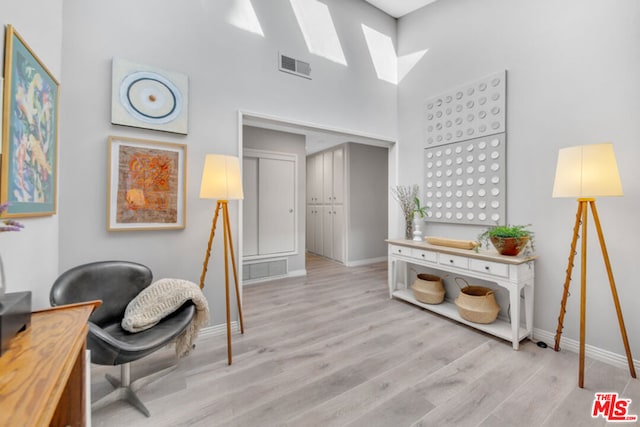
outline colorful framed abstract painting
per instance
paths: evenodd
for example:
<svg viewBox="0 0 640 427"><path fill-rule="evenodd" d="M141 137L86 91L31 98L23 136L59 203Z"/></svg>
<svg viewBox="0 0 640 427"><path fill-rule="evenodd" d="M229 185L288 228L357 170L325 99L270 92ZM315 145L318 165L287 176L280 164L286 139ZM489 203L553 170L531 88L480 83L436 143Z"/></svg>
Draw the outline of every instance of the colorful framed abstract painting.
<svg viewBox="0 0 640 427"><path fill-rule="evenodd" d="M112 65L112 124L122 125L157 130L182 134L188 134L188 78L185 74L164 70L154 67L136 63L120 58L113 58Z"/></svg>
<svg viewBox="0 0 640 427"><path fill-rule="evenodd" d="M57 130L58 118L59 83L10 24L6 26L2 142L2 171L0 179L0 203L9 202L9 207L3 216L10 217L44 216L56 214L56 193L58 136Z"/></svg>
<svg viewBox="0 0 640 427"><path fill-rule="evenodd" d="M109 136L108 191L107 227L109 231L179 229L185 228L186 208L186 145L151 141L132 138Z"/></svg>

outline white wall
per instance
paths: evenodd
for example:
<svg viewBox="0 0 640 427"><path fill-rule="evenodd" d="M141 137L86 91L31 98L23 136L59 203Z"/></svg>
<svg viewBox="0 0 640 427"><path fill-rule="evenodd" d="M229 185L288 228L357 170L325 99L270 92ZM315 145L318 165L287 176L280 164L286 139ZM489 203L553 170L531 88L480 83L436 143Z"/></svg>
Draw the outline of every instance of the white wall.
<svg viewBox="0 0 640 427"><path fill-rule="evenodd" d="M359 0L327 1L349 65L345 67L308 52L288 0L253 1L265 38L244 31L226 23L232 0L204 2L138 1L87 2L80 0L25 0L0 3L0 23L13 25L61 83L58 216L21 219L27 228L18 233L3 233L0 243L9 292L33 290L35 308L47 307L49 286L60 271L82 262L113 257L147 262L159 277L172 275L198 281L214 205L196 197L205 152L238 153L237 109L242 109L395 139L396 117L401 142L391 149L391 157L399 154L399 169L391 161L389 171L402 184L422 182L422 175L422 101L427 97L501 69L508 69L508 222L534 224L538 248L535 327L555 332L576 201L550 198L556 154L559 147L605 141L614 142L626 197L597 201L635 359L640 355L640 313L633 304L639 300L638 269L633 261L636 212L640 203L636 165L640 147L640 49L640 4L634 0L580 0L527 2L523 0L449 0L434 3L398 21L397 48L399 56L429 48L424 58L399 86L397 111L395 86L377 80L360 28L361 21L395 38L395 21ZM106 143L109 134L188 143L188 191L187 228L183 231L106 233ZM188 137L110 125L111 57L118 56L190 75L190 129ZM622 355L622 346L594 232L589 237L589 262L587 343ZM223 323L220 250L215 246L206 293L214 312L213 323ZM275 72L275 58L278 50L311 61L314 79L310 81ZM578 291L576 270L563 336L578 339ZM474 239L478 228L427 225L428 234ZM391 199L389 217L398 237L403 232L396 206Z"/></svg>
<svg viewBox="0 0 640 427"><path fill-rule="evenodd" d="M32 307L35 309L49 307L48 290L58 274L58 231L59 215L43 217L19 219L26 227L20 232L12 232L2 233L0 237L0 254L3 260L6 278L7 292L32 291ZM62 81L61 66L62 26L62 0L26 0L0 2L0 23L3 27L3 35L5 25L11 24L58 81ZM59 139L59 151L64 150L64 140L60 128ZM4 36L0 51L4 59Z"/></svg>
<svg viewBox="0 0 640 427"><path fill-rule="evenodd" d="M636 308L640 295L638 263L633 259L636 249L637 213L640 209L640 182L637 165L640 152L640 3L634 0L567 0L563 1L543 0L534 2L522 0L447 0L434 3L400 20L398 27L398 54L403 55L422 49L429 49L423 59L399 86L399 183L422 183L423 102L426 98L500 70L507 69L507 222L514 224L532 224L536 235L537 251L534 326L555 334L569 248L577 205L574 199L551 199L557 152L560 147L603 142L614 142L625 194L624 198L601 198L597 202L634 358L640 359L640 311ZM592 227L588 237L589 247L586 343L624 356L615 312L595 232ZM579 340L579 261L577 257L562 337ZM426 234L473 240L482 229L478 227L428 224ZM397 236L401 235L402 224L395 223Z"/></svg>
<svg viewBox="0 0 640 427"><path fill-rule="evenodd" d="M349 143L347 151L348 216L347 226L348 240L348 253L346 258L349 263L387 257L387 245L385 241L388 235L387 225L388 221L388 208L387 195L389 191L388 178L388 149L386 148L353 143Z"/></svg>
<svg viewBox="0 0 640 427"><path fill-rule="evenodd" d="M361 21L394 37L396 21L360 0L337 0L327 1L348 65L342 65L309 53L288 0L252 1L265 36L256 35L229 24L227 18L234 4L250 4L228 0L182 2L167 0L122 0L95 2L64 0L63 73L62 116L64 147L61 151L60 214L60 269L64 270L84 262L116 258L137 261L148 265L157 277L177 277L198 282L210 229L214 206L212 201L197 198L205 153L238 154L238 110L247 111L394 138L396 129L396 86L377 79L360 26ZM118 135L187 144L187 229L176 231L106 232L107 135ZM188 136L110 125L111 87L111 61L114 56L187 74L190 84ZM222 239L216 239L208 271L205 292L213 313L212 324L224 323L222 252ZM277 51L311 62L313 81L277 71ZM238 236L237 203L230 202L233 235Z"/></svg>
<svg viewBox="0 0 640 427"><path fill-rule="evenodd" d="M243 149L247 148L282 153L295 154L297 157L297 190L296 197L297 223L297 242L298 254L287 257L288 268L289 272L300 272L305 270L305 234L306 218L305 203L306 173L305 136L291 133L259 128L251 126L243 126Z"/></svg>

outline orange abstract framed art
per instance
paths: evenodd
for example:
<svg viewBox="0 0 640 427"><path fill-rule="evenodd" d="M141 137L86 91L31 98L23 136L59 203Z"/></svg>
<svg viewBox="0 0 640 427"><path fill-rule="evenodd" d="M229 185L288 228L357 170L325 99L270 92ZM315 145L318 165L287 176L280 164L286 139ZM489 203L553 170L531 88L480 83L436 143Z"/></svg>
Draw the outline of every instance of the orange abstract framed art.
<svg viewBox="0 0 640 427"><path fill-rule="evenodd" d="M107 219L107 227L109 231L176 229L186 228L186 145L115 136L109 136L109 146Z"/></svg>

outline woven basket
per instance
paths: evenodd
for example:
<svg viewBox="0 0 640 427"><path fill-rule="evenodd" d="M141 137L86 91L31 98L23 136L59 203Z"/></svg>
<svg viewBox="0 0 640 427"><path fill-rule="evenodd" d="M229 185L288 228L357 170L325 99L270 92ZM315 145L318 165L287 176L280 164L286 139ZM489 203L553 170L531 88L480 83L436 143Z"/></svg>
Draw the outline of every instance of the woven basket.
<svg viewBox="0 0 640 427"><path fill-rule="evenodd" d="M495 299L494 291L488 287L469 285L464 279L455 278L457 284L459 280L466 282L466 286L460 289L460 292L455 301L459 313L462 318L471 322L484 324L493 323L496 319L500 308Z"/></svg>
<svg viewBox="0 0 640 427"><path fill-rule="evenodd" d="M412 286L414 297L419 301L428 304L439 304L444 300L445 290L440 277L430 274L422 273L417 275L417 277Z"/></svg>

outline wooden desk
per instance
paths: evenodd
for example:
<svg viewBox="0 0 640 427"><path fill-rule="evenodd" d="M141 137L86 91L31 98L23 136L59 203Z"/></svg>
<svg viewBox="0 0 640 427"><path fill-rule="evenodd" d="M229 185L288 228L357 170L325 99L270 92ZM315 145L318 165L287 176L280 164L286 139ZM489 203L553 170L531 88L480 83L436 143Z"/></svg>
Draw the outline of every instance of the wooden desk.
<svg viewBox="0 0 640 427"><path fill-rule="evenodd" d="M0 426L82 426L86 425L85 410L85 359L87 324L90 314L101 304L100 300L91 302L61 306L32 313L30 327L12 340L9 350L0 357Z"/></svg>

